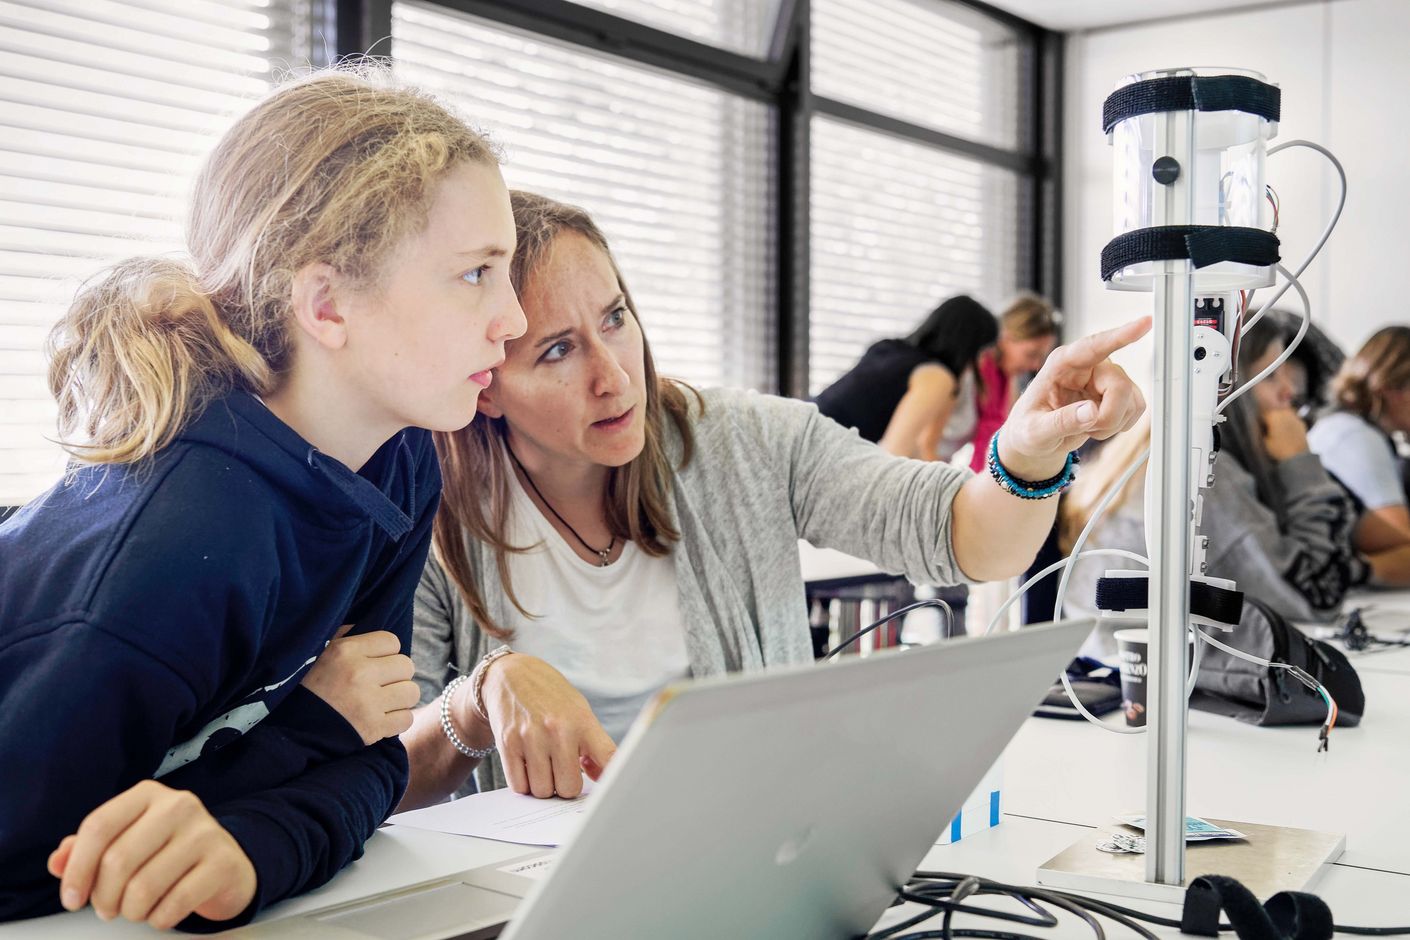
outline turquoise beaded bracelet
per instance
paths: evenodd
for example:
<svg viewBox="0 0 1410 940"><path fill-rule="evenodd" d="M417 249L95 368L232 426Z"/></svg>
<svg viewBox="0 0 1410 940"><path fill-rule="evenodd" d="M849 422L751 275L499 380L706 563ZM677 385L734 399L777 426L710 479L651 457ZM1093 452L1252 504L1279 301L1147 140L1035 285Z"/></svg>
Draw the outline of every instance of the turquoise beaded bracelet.
<svg viewBox="0 0 1410 940"><path fill-rule="evenodd" d="M998 431L991 439L986 463L988 471L994 480L1003 488L1014 495L1024 499L1045 499L1063 492L1071 485L1075 478L1075 467L1079 459L1075 452L1069 452L1064 466L1061 472L1055 476L1046 480L1034 482L1015 479L1001 463L998 454Z"/></svg>

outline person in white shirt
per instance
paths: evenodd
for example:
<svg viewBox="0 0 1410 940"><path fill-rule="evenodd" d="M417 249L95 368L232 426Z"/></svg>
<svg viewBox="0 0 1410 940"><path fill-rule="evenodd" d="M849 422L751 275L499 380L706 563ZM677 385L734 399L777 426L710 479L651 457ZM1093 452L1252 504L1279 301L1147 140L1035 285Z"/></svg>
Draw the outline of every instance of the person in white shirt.
<svg viewBox="0 0 1410 940"><path fill-rule="evenodd" d="M584 211L530 193L511 193L519 243L509 270L530 324L480 397L481 418L464 431L436 436L445 481L433 552L417 592L413 653L424 704L404 736L413 775L402 809L433 803L464 786L473 770L482 789L505 785L539 797L578 795L584 769L595 778L644 703L672 680L809 662L813 658L796 540L839 549L929 585L1010 577L1029 564L1053 522L1055 499L1019 497L1020 480L1044 483L1036 492L1054 495L1071 475L1070 452L1091 437L1107 437L1132 424L1145 409L1141 394L1108 354L1144 336L1148 317L1057 351L1017 404L995 443L995 475L893 456L825 417L811 403L735 390L697 390L657 375L637 310L600 231Z"/></svg>
<svg viewBox="0 0 1410 940"><path fill-rule="evenodd" d="M1355 355L1346 360L1333 382L1335 410L1316 421L1307 438L1310 446L1326 467L1364 506L1355 535L1356 548L1367 556L1375 580L1383 585L1410 586L1410 511L1393 435L1410 433L1410 326L1390 326L1375 333Z"/></svg>

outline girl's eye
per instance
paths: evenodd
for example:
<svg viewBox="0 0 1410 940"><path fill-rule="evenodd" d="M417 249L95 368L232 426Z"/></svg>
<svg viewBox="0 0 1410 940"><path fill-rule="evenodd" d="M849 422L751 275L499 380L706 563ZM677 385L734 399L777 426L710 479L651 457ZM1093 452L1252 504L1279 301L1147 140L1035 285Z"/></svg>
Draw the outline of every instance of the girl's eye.
<svg viewBox="0 0 1410 940"><path fill-rule="evenodd" d="M462 279L473 286L477 286L481 284L490 267L489 265L483 265L462 275Z"/></svg>
<svg viewBox="0 0 1410 940"><path fill-rule="evenodd" d="M610 313L607 318L607 325L611 328L617 328L623 325L628 311L623 307L619 307Z"/></svg>
<svg viewBox="0 0 1410 940"><path fill-rule="evenodd" d="M564 340L559 342L548 348L542 356L540 361L547 362L559 361L566 356L572 347L569 341Z"/></svg>

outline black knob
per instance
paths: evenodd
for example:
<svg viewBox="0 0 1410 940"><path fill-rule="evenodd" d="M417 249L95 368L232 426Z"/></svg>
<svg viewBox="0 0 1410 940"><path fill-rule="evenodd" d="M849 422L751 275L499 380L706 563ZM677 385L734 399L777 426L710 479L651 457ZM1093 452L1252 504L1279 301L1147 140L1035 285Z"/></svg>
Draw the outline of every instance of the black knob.
<svg viewBox="0 0 1410 940"><path fill-rule="evenodd" d="M1178 178L1180 174L1180 165L1176 159L1168 155L1157 158L1152 167L1152 176L1159 183L1165 185L1173 184Z"/></svg>

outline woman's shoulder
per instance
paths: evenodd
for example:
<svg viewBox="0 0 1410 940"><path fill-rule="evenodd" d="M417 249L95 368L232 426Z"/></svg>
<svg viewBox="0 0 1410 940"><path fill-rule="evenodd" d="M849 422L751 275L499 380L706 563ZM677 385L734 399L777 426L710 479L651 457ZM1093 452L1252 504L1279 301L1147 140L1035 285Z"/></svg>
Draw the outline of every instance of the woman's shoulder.
<svg viewBox="0 0 1410 940"><path fill-rule="evenodd" d="M722 433L759 433L791 427L799 427L819 415L817 406L810 402L764 393L751 389L716 387L698 390L698 402L691 400L691 416L693 428L698 436Z"/></svg>
<svg viewBox="0 0 1410 940"><path fill-rule="evenodd" d="M1359 450L1371 446L1383 449L1385 434L1360 415L1343 411L1334 411L1319 418L1308 432L1309 445L1320 454L1336 456L1342 448L1351 447ZM1353 455L1343 452L1339 453L1344 457ZM1364 456L1363 452L1355 456Z"/></svg>

